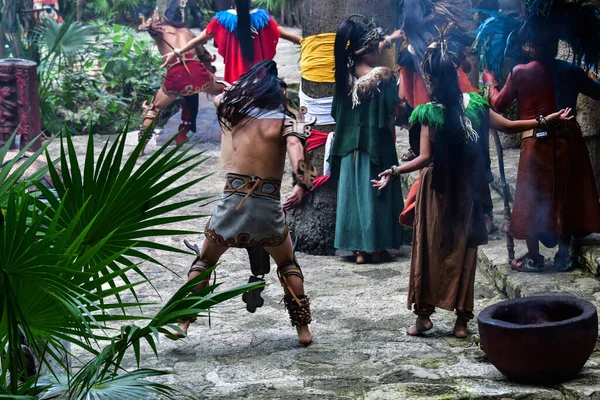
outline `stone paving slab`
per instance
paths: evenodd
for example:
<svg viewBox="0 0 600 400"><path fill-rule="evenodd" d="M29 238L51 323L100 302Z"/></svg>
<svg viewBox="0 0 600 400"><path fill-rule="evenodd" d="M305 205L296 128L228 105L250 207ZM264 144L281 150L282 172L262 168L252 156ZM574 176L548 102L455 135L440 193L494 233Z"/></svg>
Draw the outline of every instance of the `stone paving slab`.
<svg viewBox="0 0 600 400"><path fill-rule="evenodd" d="M175 374L161 378L160 382L172 385L194 399L473 399L591 399L600 397L600 354L597 350L578 378L561 386L547 388L514 384L508 381L489 363L478 345L477 326L474 321L468 326L474 335L463 341L451 336L454 318L452 313L440 311L433 315L434 329L420 338L405 335L405 328L414 321L414 316L406 307L410 248L403 248L396 262L377 265L357 265L341 257L322 257L297 254L306 276L306 286L313 303L315 343L308 348L298 345L281 300L282 291L273 272L267 278L269 285L264 292L265 306L253 314L247 313L239 297L214 308L211 329L205 319L192 326L189 338L176 342L161 338L158 360L147 346L142 346L143 367L166 369ZM150 250L151 255L172 268L179 276L155 266L142 266L158 291L145 287L140 289L140 300L158 303L145 311L150 315L178 289L193 258ZM186 179L217 172L189 190L177 196L179 200L220 193L223 183L222 173L218 172L218 147L211 142L195 146L211 158ZM249 274L246 252L234 248L225 254L218 270L218 280L226 288L247 282ZM477 312L505 298L481 272L477 274L475 291ZM205 220L183 222L177 228L199 231L189 239L201 244ZM174 236L157 239L160 243L182 246L183 237ZM74 137L76 148L81 158L85 153L86 137ZM125 152L131 152L136 142L135 134L129 134ZM191 212L209 213L213 205L187 210ZM284 179L284 193L290 193L290 176ZM97 153L107 138L97 137ZM133 356L126 360L127 367L133 367ZM56 155L58 143L53 143L51 153Z"/></svg>
<svg viewBox="0 0 600 400"><path fill-rule="evenodd" d="M572 381L553 387L528 386L511 383L490 364L478 345L476 322L468 324L473 335L465 340L455 339L451 334L454 318L452 313L441 311L433 315L434 329L420 338L405 335L405 328L415 320L406 306L410 248L403 248L396 262L377 265L356 265L341 257L320 257L297 254L306 276L306 286L313 303L315 343L306 348L297 344L295 332L290 326L281 299L282 292L274 272L266 278L270 285L264 290L265 306L253 314L247 313L239 297L215 308L212 314L212 329L204 318L192 327L189 338L176 342L162 339L159 348L159 359L155 358L148 346L142 346L143 367L164 369L174 373L159 380L195 399L370 399L530 399L600 399L600 346L594 353L579 376ZM599 303L597 280L582 271L565 274L520 274L512 272L506 265L506 251L501 232L492 235L490 245L481 248L479 269L475 286L475 313L505 298L552 292L567 291ZM141 266L157 288L143 287L139 292L141 301L157 302L145 311L151 316L180 286L193 258L151 250L150 254L174 270L178 275L155 266ZM210 158L185 179L190 180L200 175L214 174L178 196L178 200L219 194L223 186L223 173L219 169L219 138L204 131L197 135L205 139L193 151L204 151ZM247 282L249 273L245 251L234 249L226 253L218 270L218 280L226 289ZM195 230L198 234L188 238L201 244L206 219L182 222L177 228ZM183 236L157 238L160 243L183 247ZM399 131L397 143L398 154L403 154L407 147L407 134ZM85 156L86 137L74 137L79 157ZM128 136L125 152L132 152L137 139L133 133ZM190 208L189 213L210 213L213 205ZM501 221L502 208L495 193L496 222ZM284 180L283 193L290 193L291 179L288 175ZM98 154L107 137L97 137L96 149ZM207 121L211 118L209 103L204 102ZM156 150L157 141L148 145L148 154ZM59 151L56 141L50 149L53 156ZM128 368L134 365L133 356L126 359ZM518 255L523 246L517 243ZM417 176L412 173L407 183Z"/></svg>

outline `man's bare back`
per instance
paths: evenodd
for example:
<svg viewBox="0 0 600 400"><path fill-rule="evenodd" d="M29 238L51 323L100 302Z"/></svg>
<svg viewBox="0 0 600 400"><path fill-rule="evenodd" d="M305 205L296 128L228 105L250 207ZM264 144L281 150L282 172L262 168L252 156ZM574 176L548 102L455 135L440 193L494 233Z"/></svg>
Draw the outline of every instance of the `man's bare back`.
<svg viewBox="0 0 600 400"><path fill-rule="evenodd" d="M151 34L157 45L158 49L162 56L171 53L176 48L181 48L185 46L187 42L196 37L193 32L186 28L179 28L166 24L161 24L160 27L162 34L152 33ZM198 45L194 49L197 55L202 55L204 52L202 45Z"/></svg>
<svg viewBox="0 0 600 400"><path fill-rule="evenodd" d="M270 118L264 119L256 119L241 123L233 129L232 133L234 154L232 172L242 174L257 176L263 178L282 179L284 172L286 149L286 144L282 138L282 127L283 123L282 119Z"/></svg>

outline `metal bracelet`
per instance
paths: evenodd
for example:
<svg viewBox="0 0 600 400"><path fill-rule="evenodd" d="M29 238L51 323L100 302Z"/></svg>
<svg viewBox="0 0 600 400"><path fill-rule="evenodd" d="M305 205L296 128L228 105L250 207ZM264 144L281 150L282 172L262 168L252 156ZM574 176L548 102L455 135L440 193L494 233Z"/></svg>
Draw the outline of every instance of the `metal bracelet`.
<svg viewBox="0 0 600 400"><path fill-rule="evenodd" d="M390 35L385 35L384 38L385 42L386 41L388 48L392 48L393 47L393 43L392 39Z"/></svg>

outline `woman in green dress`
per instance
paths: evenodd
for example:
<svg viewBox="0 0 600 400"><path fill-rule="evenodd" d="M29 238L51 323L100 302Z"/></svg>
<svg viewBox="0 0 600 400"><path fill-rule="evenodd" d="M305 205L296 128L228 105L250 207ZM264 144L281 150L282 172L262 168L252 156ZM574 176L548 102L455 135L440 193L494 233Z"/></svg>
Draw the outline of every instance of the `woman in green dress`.
<svg viewBox="0 0 600 400"><path fill-rule="evenodd" d="M510 121L490 110L487 101L477 93L462 93L459 86L457 67L461 64L455 46L443 35L430 45L421 69L431 92L431 102L417 107L411 115L411 123L417 122L422 125L419 157L399 167L394 166L380 174L380 180L372 180L374 187L381 189L386 188L394 176L420 170L420 187L417 195L408 301L408 308L413 309L417 317L416 324L406 330L408 335L418 335L432 328L430 317L436 307L456 312L457 316L454 331L455 337L462 338L467 336L467 323L473 316L475 271L477 260L477 246L487 243L483 203L489 189L485 164L487 150L483 136L488 134L488 126L507 133L515 133L542 127L546 124L568 120L569 108L536 120Z"/></svg>
<svg viewBox="0 0 600 400"><path fill-rule="evenodd" d="M390 69L376 66L379 58L379 45L384 39L374 25L361 18L357 22L351 17L342 23L337 33L335 44L335 68L336 88L333 102L332 115L336 122L336 134L331 154L332 177L338 178L338 188L335 248L356 252L357 263L390 261L392 257L386 250L400 248L402 237L402 228L398 222L403 205L400 183L396 181L385 190L379 191L372 188L369 181L377 176L378 172L397 163L393 117L400 113L397 80Z"/></svg>

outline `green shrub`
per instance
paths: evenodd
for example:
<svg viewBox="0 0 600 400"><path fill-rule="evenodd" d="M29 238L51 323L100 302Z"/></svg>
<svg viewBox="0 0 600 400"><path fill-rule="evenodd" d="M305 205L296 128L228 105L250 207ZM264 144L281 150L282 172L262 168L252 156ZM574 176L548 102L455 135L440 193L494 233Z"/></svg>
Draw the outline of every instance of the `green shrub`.
<svg viewBox="0 0 600 400"><path fill-rule="evenodd" d="M136 126L140 121L138 117L143 101L152 97L162 85L165 70L160 68L162 61L153 41L148 38L137 36L132 29L118 25L108 25L97 21L92 30L84 33L95 36L95 41L90 40L89 45L81 45L74 54L59 58L59 62L48 65L40 65L40 74L44 75L40 92L45 128L52 133L57 133L66 125L73 134L87 134L93 125L95 132L101 134L117 134L115 121L125 121L130 114L134 116L132 125Z"/></svg>

